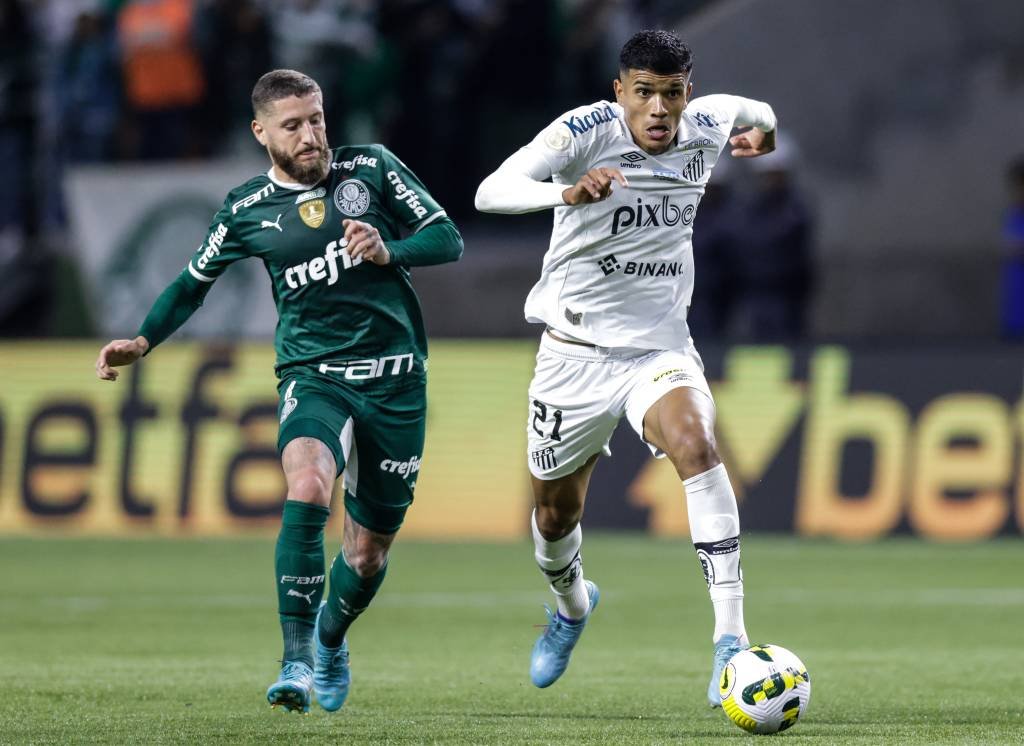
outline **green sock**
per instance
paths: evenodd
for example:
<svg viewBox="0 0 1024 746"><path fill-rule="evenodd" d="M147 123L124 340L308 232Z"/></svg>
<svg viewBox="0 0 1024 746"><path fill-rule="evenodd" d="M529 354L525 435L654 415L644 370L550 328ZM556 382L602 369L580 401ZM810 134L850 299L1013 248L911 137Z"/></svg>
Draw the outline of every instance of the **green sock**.
<svg viewBox="0 0 1024 746"><path fill-rule="evenodd" d="M327 603L321 616L320 633L320 642L327 647L336 648L340 646L350 625L368 606L383 582L387 569L387 562L373 577L361 578L347 563L342 552L339 552L331 568L331 585Z"/></svg>
<svg viewBox="0 0 1024 746"><path fill-rule="evenodd" d="M284 642L283 661L301 661L312 667L312 637L317 613L325 586L323 531L330 512L329 508L287 499L283 510L282 523L275 550L275 575L280 620Z"/></svg>

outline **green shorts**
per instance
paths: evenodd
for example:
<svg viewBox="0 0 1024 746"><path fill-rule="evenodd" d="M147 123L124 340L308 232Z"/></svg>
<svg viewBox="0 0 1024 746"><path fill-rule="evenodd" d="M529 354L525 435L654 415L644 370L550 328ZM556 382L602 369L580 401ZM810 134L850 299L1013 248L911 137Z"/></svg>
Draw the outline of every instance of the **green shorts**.
<svg viewBox="0 0 1024 746"><path fill-rule="evenodd" d="M283 372L278 388L280 396L278 449L281 453L290 441L299 437L314 438L324 443L334 455L338 475L344 474L344 497L346 510L357 523L375 532L389 534L397 532L412 501L421 461L425 437L426 407L425 379L412 373L400 386L381 387L351 384L338 374L320 372L315 365L293 367Z"/></svg>

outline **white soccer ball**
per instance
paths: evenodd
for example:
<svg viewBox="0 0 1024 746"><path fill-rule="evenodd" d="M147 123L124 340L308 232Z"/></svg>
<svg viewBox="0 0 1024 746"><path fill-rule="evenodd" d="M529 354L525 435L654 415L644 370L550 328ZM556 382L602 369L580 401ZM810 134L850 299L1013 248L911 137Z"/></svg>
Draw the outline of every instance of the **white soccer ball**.
<svg viewBox="0 0 1024 746"><path fill-rule="evenodd" d="M719 684L723 710L734 723L751 733L770 734L791 728L806 711L811 693L810 679L806 668L799 658L789 650L773 644L754 645L734 655L723 670Z"/></svg>

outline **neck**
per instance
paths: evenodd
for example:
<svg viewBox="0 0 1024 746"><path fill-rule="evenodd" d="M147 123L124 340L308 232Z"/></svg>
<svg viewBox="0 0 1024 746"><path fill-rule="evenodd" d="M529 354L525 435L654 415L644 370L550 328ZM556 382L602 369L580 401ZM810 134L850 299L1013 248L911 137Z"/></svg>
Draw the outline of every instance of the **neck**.
<svg viewBox="0 0 1024 746"><path fill-rule="evenodd" d="M298 184L293 177L286 173L274 162L272 170L275 178L282 182L287 183Z"/></svg>

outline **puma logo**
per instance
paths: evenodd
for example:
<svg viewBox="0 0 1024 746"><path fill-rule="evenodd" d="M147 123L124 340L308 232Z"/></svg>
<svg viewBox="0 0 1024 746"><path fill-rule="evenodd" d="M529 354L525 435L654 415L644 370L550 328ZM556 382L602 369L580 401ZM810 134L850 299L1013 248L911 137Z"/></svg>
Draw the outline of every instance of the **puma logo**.
<svg viewBox="0 0 1024 746"><path fill-rule="evenodd" d="M312 603L311 597L313 594L312 590L309 594L303 594L293 589L288 589L286 596L292 596L304 598L307 602L311 607Z"/></svg>
<svg viewBox="0 0 1024 746"><path fill-rule="evenodd" d="M276 228L278 231L283 233L283 230L279 224L280 219L283 214L279 214L275 221L263 220L261 222L261 229L270 228Z"/></svg>

